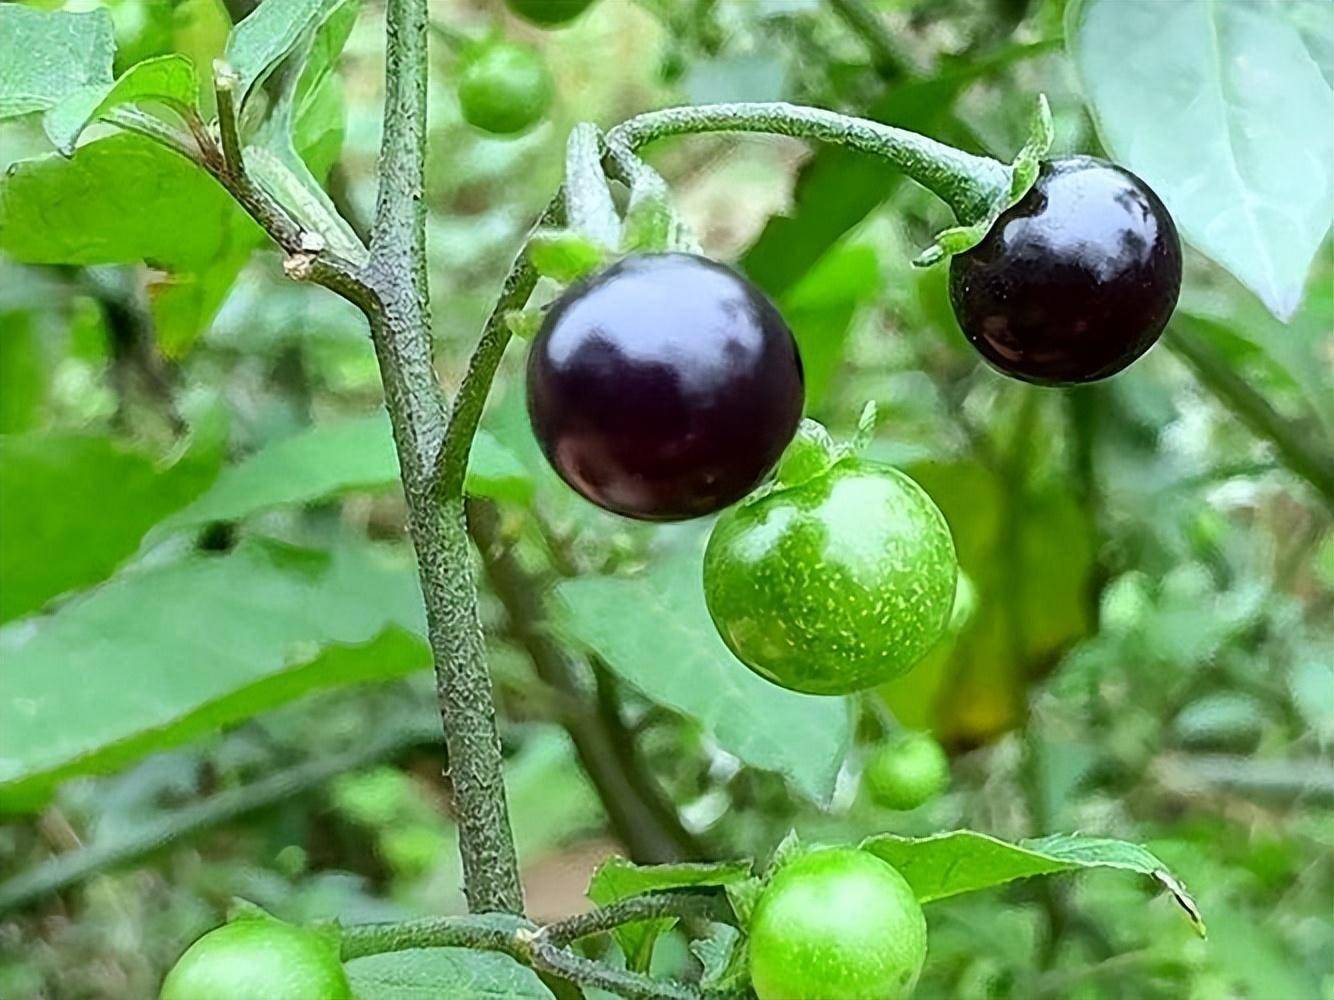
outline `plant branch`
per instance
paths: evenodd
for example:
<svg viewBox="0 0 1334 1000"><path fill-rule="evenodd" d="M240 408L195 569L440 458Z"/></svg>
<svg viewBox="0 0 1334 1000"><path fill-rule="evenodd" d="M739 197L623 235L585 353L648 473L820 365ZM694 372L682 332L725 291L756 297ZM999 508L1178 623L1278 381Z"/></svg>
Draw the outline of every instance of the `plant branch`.
<svg viewBox="0 0 1334 1000"><path fill-rule="evenodd" d="M391 756L413 745L426 742L434 735L434 728L417 727L400 730L370 741L358 749L315 759L274 773L246 785L222 791L180 809L135 825L125 836L92 842L89 846L53 858L0 883L0 912L10 910L77 884L94 875L125 864L186 837L288 799L323 784L335 776L355 770Z"/></svg>
<svg viewBox="0 0 1334 1000"><path fill-rule="evenodd" d="M1334 505L1334 455L1320 439L1278 413L1264 396L1236 372L1230 364L1218 354L1193 321L1178 319L1169 326L1163 338L1163 343L1190 368L1204 387L1217 397L1256 435L1269 441L1275 448L1285 466L1312 486L1327 504Z"/></svg>
<svg viewBox="0 0 1334 1000"><path fill-rule="evenodd" d="M613 128L606 137L609 147L623 146L633 152L664 137L707 132L756 132L819 140L878 156L946 201L961 223L980 222L1009 193L1010 173L1008 166L992 158L974 155L909 131L867 119L851 117L823 109L775 103L739 103L676 107L638 115Z"/></svg>
<svg viewBox="0 0 1334 1000"><path fill-rule="evenodd" d="M219 132L224 162L229 172L238 177L245 175L245 167L239 134L239 126L235 101L235 91L239 79L230 66L223 62L216 62L214 66L214 80Z"/></svg>
<svg viewBox="0 0 1334 1000"><path fill-rule="evenodd" d="M524 308L536 284L538 276L527 257L525 249L521 249L506 277L497 301L488 317L455 397L435 471L435 489L438 500L462 495L469 454L494 377L512 335L508 322L509 313ZM558 192L539 218L533 230L559 224L564 214L563 195Z"/></svg>
<svg viewBox="0 0 1334 1000"><path fill-rule="evenodd" d="M379 167L380 179L370 248L373 261L390 267L411 258L413 284L418 284L425 304L425 205L424 194L429 17L426 0L388 0L386 16L386 91Z"/></svg>
<svg viewBox="0 0 1334 1000"><path fill-rule="evenodd" d="M439 501L433 484L445 425L445 399L434 371L426 270L424 182L428 16L426 0L390 0L387 9L387 72L380 184L365 278L377 301L367 311L398 455L408 511L408 526L417 556L458 821L465 893L470 911L522 912L522 895L504 788L501 750L479 616L462 494Z"/></svg>
<svg viewBox="0 0 1334 1000"><path fill-rule="evenodd" d="M606 907L567 917L547 925L540 933L553 943L562 946L582 938L609 931L624 924L665 917L701 918L716 922L736 922L725 896L718 893L680 892L651 893L625 899Z"/></svg>
<svg viewBox="0 0 1334 1000"><path fill-rule="evenodd" d="M394 924L353 925L342 929L342 957L345 962L370 955L417 948L464 947L501 952L534 969L580 985L598 987L630 1000L712 1000L726 995L673 981L655 979L642 974L620 970L583 958L564 946L581 937L610 930L629 922L666 916L699 917L716 920L729 920L724 899L715 894L656 893L628 899L609 907L541 926L520 918L491 914L424 919Z"/></svg>

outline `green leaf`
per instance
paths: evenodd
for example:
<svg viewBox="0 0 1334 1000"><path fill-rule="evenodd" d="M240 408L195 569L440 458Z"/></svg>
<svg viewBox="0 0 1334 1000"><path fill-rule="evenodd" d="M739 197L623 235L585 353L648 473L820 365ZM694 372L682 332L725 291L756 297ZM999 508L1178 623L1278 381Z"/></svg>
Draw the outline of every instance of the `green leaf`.
<svg viewBox="0 0 1334 1000"><path fill-rule="evenodd" d="M33 433L0 437L0 577L0 622L34 611L56 596L104 580L136 550L152 525L194 499L213 481L221 461L221 442L213 438L201 441L172 465L102 435Z"/></svg>
<svg viewBox="0 0 1334 1000"><path fill-rule="evenodd" d="M225 51L225 60L240 79L236 91L238 112L242 112L254 86L300 45L309 32L327 19L346 0L265 0L232 30Z"/></svg>
<svg viewBox="0 0 1334 1000"><path fill-rule="evenodd" d="M749 981L748 957L746 940L738 929L728 924L717 924L712 926L708 936L693 940L690 945L691 951L701 963L702 969L700 984L706 990L735 993L744 990Z"/></svg>
<svg viewBox="0 0 1334 1000"><path fill-rule="evenodd" d="M394 488L400 483L398 463L387 416L381 414L320 424L274 442L221 472L212 488L162 526L167 530L241 519L272 508L311 503L354 491L379 491ZM531 495L531 482L521 464L488 433L482 430L474 441L465 488L473 495L516 502L526 501Z"/></svg>
<svg viewBox="0 0 1334 1000"><path fill-rule="evenodd" d="M862 307L876 300L884 287L878 255L872 247L860 242L837 246L816 263L800 282L781 299L781 311L796 337L804 369L808 412L814 412L822 400L832 377L841 361L854 318Z"/></svg>
<svg viewBox="0 0 1334 1000"><path fill-rule="evenodd" d="M86 127L118 106L144 101L157 101L176 106L194 107L198 87L192 62L184 56L173 54L143 61L133 66L113 83L96 85L71 93L45 113L43 124L47 135L63 155L72 155L77 141Z"/></svg>
<svg viewBox="0 0 1334 1000"><path fill-rule="evenodd" d="M104 9L85 13L45 12L12 3L0 4L0 120L53 107L69 95L89 87L111 82L115 42L111 18Z"/></svg>
<svg viewBox="0 0 1334 1000"><path fill-rule="evenodd" d="M361 1000L459 1000L552 1000L552 994L542 983L536 973L503 954L463 948L437 948L433 949L411 949L359 958L347 963L345 968L355 996Z"/></svg>
<svg viewBox="0 0 1334 1000"><path fill-rule="evenodd" d="M125 573L40 621L14 624L0 633L0 687L7 693L0 705L0 810L26 809L40 804L58 782L78 774L105 773L140 757L294 699L311 690L396 677L429 664L418 579L406 557L366 547L344 547L325 553L254 541L224 556L200 557Z"/></svg>
<svg viewBox="0 0 1334 1000"><path fill-rule="evenodd" d="M1187 0L1170 3L1126 3L1121 0L1084 0L1067 8L1066 41L1107 151L1146 180L1169 207L1185 239L1237 276L1279 319L1288 319L1299 305L1307 273L1329 227L1334 186L1334 93L1308 50L1299 28L1274 4Z"/></svg>
<svg viewBox="0 0 1334 1000"><path fill-rule="evenodd" d="M609 250L617 248L621 241L621 226L601 163L601 136L596 126L586 122L575 125L567 142L565 179L564 184L567 220L570 228Z"/></svg>
<svg viewBox="0 0 1334 1000"><path fill-rule="evenodd" d="M169 273L149 288L158 334L168 353L180 353L213 314L262 232L213 179L180 156L141 136L121 132L81 146L70 159L55 155L17 162L0 183L0 249L23 263L88 265L145 261Z"/></svg>
<svg viewBox="0 0 1334 1000"><path fill-rule="evenodd" d="M1185 888L1150 851L1139 845L1117 840L1060 834L1013 844L974 831L959 830L917 839L884 833L867 839L860 846L897 868L922 903L992 887L1025 877L1099 868L1120 869L1152 877L1172 894L1202 936L1205 929L1196 904Z"/></svg>
<svg viewBox="0 0 1334 1000"><path fill-rule="evenodd" d="M752 865L749 861L698 863L681 863L641 866L620 857L613 856L604 861L593 874L587 893L588 897L601 908L621 900L651 892L702 886L726 886L750 878ZM667 917L623 925L615 930L614 934L626 957L627 967L641 971L648 969L656 938L676 924L676 917Z"/></svg>
<svg viewBox="0 0 1334 1000"><path fill-rule="evenodd" d="M263 88L271 101L244 152L247 168L264 189L298 219L306 230L320 235L327 246L355 263L364 263L369 256L358 235L338 211L316 177L325 175L330 163L315 163L302 133L326 116L333 116L341 127L341 100L332 107L321 107L320 98L337 92L337 84L329 75L357 16L359 5L355 0L337 0L318 28L312 28L281 62ZM333 147L334 156L341 143L341 133Z"/></svg>
<svg viewBox="0 0 1334 1000"><path fill-rule="evenodd" d="M620 677L654 701L697 721L722 747L752 767L781 773L814 802L827 803L851 739L850 713L844 700L799 694L768 683L736 660L716 633L704 602L699 548L693 547L659 560L638 576L573 578L558 585L552 610L556 625L571 642L596 652ZM627 615L626 608L637 608L637 614Z"/></svg>

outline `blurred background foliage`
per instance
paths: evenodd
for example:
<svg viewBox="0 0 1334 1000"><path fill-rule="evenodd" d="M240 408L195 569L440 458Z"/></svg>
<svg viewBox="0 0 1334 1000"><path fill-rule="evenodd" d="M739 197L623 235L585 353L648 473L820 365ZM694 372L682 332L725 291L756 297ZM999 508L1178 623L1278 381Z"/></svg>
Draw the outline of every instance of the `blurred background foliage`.
<svg viewBox="0 0 1334 1000"><path fill-rule="evenodd" d="M952 321L942 267L918 272L907 263L946 220L939 204L867 159L782 139L746 136L667 141L652 151L709 254L736 262L780 303L804 350L812 414L846 436L868 398L883 416L870 453L918 477L948 516L967 578L950 637L912 673L857 703L791 697L741 671L711 632L699 591L700 526L650 527L618 520L577 499L541 462L523 413L520 346L510 351L469 473L478 564L529 909L540 918L579 909L592 866L613 850L643 861L765 854L794 826L807 838L845 841L883 830L915 835L965 824L1009 839L1067 829L1143 841L1188 881L1207 916L1212 937L1202 942L1149 887L1097 873L934 904L922 998L1308 998L1334 996L1334 634L1334 481L1334 257L1324 242L1294 318L1282 325L1233 276L1193 254L1179 318L1163 345L1109 384L1058 392L1011 383L982 366ZM178 179L169 153L134 177L110 177L85 147L71 165L123 190L64 207L84 231L113 218L122 247L67 253L60 218L22 229L12 193L0 257L0 991L0 997L150 997L167 965L239 894L288 919L388 919L462 908L458 864L417 591L371 345L356 310L325 292L283 280L279 257L201 175ZM577 120L605 125L668 103L783 99L881 118L1008 160L1023 140L1034 92L1046 92L1057 118L1057 153L1100 150L1063 38L1061 0L887 0L867 6L806 0L602 0L562 31L539 32L489 0L435 0L428 191L431 276L439 372L452 387L525 230L560 181L564 137ZM311 84L297 145L352 220L373 207L382 79L382 10L364 2L333 74ZM542 124L517 138L493 139L461 121L450 35L496 32L539 49L555 79L555 102ZM117 68L173 50L206 67L223 49L230 13L218 0L106 0L118 42ZM949 793L907 814L880 810L857 788L861 760L896 725L933 731L953 755ZM48 153L36 122L0 122L2 164ZM1315 3L1303 30L1334 49L1334 7ZM654 961L677 970L694 963L681 938L666 937ZM6 183L50 181L24 167Z"/></svg>

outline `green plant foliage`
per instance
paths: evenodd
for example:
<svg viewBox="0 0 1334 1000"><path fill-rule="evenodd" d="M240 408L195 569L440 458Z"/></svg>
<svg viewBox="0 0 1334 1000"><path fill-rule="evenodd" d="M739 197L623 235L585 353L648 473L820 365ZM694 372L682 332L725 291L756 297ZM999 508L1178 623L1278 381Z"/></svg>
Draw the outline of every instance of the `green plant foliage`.
<svg viewBox="0 0 1334 1000"><path fill-rule="evenodd" d="M387 416L378 415L318 425L274 442L223 471L212 488L172 518L163 528L176 529L219 521L238 520L272 508L310 503L357 491L382 491L398 485L398 465ZM466 486L471 495L522 503L531 498L532 484L521 464L485 431L474 441Z"/></svg>
<svg viewBox="0 0 1334 1000"><path fill-rule="evenodd" d="M0 8L0 120L53 107L69 96L87 88L110 84L115 43L111 19L103 9L78 14L30 9L20 4L7 4Z"/></svg>
<svg viewBox="0 0 1334 1000"><path fill-rule="evenodd" d="M252 90L271 70L296 49L306 35L316 29L350 0L265 0L254 12L235 27L227 41L224 59L239 78L238 95L238 108L243 109Z"/></svg>
<svg viewBox="0 0 1334 1000"><path fill-rule="evenodd" d="M410 949L409 950L360 958L346 964L347 974L357 1000L421 1000L428 997L447 996L454 1000L490 1000L501 997L511 1000L552 1000L552 995L533 971L520 965L505 955L459 948Z"/></svg>
<svg viewBox="0 0 1334 1000"><path fill-rule="evenodd" d="M1195 902L1182 885L1153 854L1141 846L1122 841L1059 834L1013 845L974 831L962 830L913 839L886 833L866 839L860 846L893 865L905 878L921 902L929 902L962 893L980 890L1031 876L1102 867L1120 869L1152 877L1171 893L1202 935L1205 928Z"/></svg>
<svg viewBox="0 0 1334 1000"><path fill-rule="evenodd" d="M852 735L847 706L840 700L787 692L754 675L731 655L710 622L700 581L698 548L693 548L655 561L649 569L636 576L573 579L557 585L553 610L556 623L571 642L596 652L621 678L653 700L694 720L725 749L755 767L779 772L814 801L828 801ZM621 611L628 606L643 612L629 619Z"/></svg>
<svg viewBox="0 0 1334 1000"><path fill-rule="evenodd" d="M44 118L44 127L53 144L65 155L72 155L78 138L89 124L119 106L144 101L159 101L175 107L193 108L198 85L193 65L185 56L170 54L137 63L118 78L114 83L90 86L69 95L49 110Z"/></svg>
<svg viewBox="0 0 1334 1000"><path fill-rule="evenodd" d="M38 610L55 596L102 581L135 552L148 530L164 517L187 504L210 486L221 463L221 440L206 430L189 450L171 464L105 435L35 433L0 436L0 514L6 529L0 533L0 622Z"/></svg>
<svg viewBox="0 0 1334 1000"><path fill-rule="evenodd" d="M31 808L57 783L73 774L100 773L318 688L396 677L425 665L425 651L417 638L424 628L416 575L402 560L358 545L321 553L256 540L228 554L127 572L90 594L71 601L38 627L4 635L3 684L9 696L0 708L0 809Z"/></svg>
<svg viewBox="0 0 1334 1000"><path fill-rule="evenodd" d="M748 862L681 863L646 866L637 865L620 857L613 856L602 863L594 873L588 888L588 897L599 906L606 906L627 898L651 892L704 886L717 887L735 884L750 877L752 865ZM648 969L657 937L671 928L676 922L673 917L634 923L617 928L615 936L625 955L628 967L642 970Z"/></svg>
<svg viewBox="0 0 1334 1000"><path fill-rule="evenodd" d="M1334 116L1334 91L1311 55L1297 26L1275 5L1196 0L1167 4L1129 4L1113 0L1082 0L1067 7L1067 44L1109 153L1149 181L1168 206L1186 239L1232 272L1283 321L1297 310L1310 266L1329 229L1334 193L1334 138L1327 124Z"/></svg>

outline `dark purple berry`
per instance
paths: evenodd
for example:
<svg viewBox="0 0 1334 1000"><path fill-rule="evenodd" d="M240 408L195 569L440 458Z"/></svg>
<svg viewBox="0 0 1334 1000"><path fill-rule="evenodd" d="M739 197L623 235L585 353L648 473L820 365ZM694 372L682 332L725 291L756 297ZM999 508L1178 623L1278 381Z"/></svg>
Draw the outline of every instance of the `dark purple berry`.
<svg viewBox="0 0 1334 1000"><path fill-rule="evenodd" d="M1105 378L1127 367L1155 343L1177 304L1183 261L1178 234L1168 210L1147 184L1127 170L1093 157L1075 157L1045 163L1033 188L1020 202L1002 214L978 246L953 258L950 269L950 295L956 317L969 341L1000 372L1034 383L1053 385L1089 382Z"/></svg>
<svg viewBox="0 0 1334 1000"><path fill-rule="evenodd" d="M534 432L548 460L566 483L595 504L625 516L658 522L710 514L741 499L763 480L793 436L801 415L804 396L802 367L795 340L777 309L751 283L721 264L686 253L629 256L591 279L571 287L550 307L527 360L528 408Z"/></svg>

